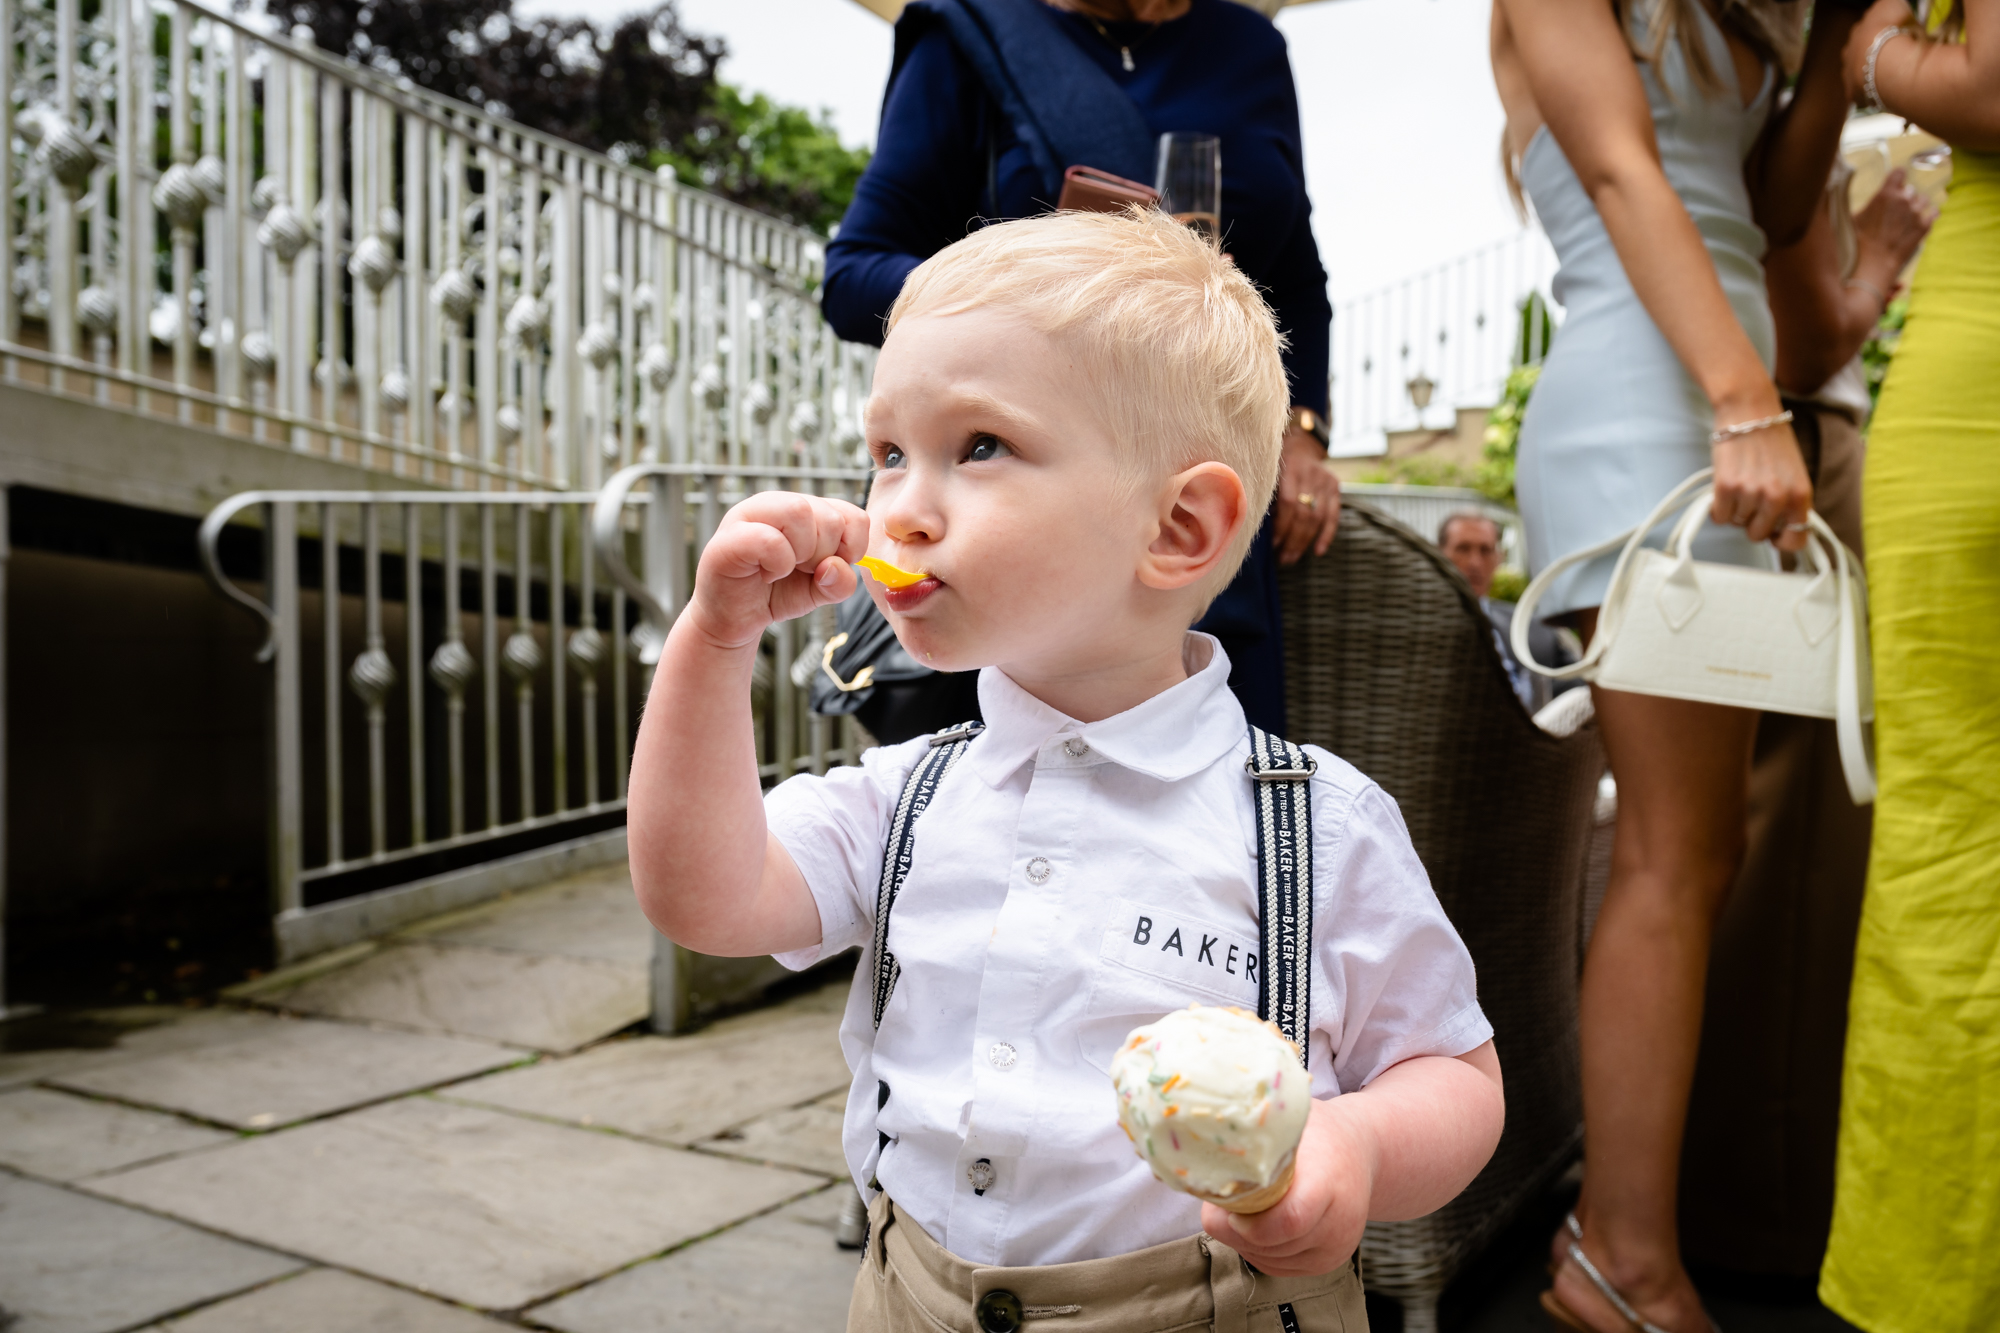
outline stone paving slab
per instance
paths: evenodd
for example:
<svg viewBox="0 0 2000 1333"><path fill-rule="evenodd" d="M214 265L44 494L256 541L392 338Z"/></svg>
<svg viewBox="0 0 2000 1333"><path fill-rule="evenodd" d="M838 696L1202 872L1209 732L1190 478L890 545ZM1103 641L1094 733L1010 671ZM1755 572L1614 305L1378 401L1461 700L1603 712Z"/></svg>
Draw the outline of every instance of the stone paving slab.
<svg viewBox="0 0 2000 1333"><path fill-rule="evenodd" d="M154 1327L145 1333L497 1333L509 1326L459 1308L336 1270L314 1269Z"/></svg>
<svg viewBox="0 0 2000 1333"><path fill-rule="evenodd" d="M844 1188L836 1186L662 1258L633 1267L528 1312L531 1319L571 1333L843 1333L860 1255L837 1247L832 1238Z"/></svg>
<svg viewBox="0 0 2000 1333"><path fill-rule="evenodd" d="M232 1134L192 1124L177 1117L37 1088L21 1088L0 1095L0 1163L46 1179L67 1181L164 1156L233 1141Z"/></svg>
<svg viewBox="0 0 2000 1333"><path fill-rule="evenodd" d="M223 1044L80 1070L52 1080L70 1089L176 1110L242 1129L267 1129L465 1077L517 1061L523 1053L492 1044L446 1037L260 1014L256 1025Z"/></svg>
<svg viewBox="0 0 2000 1333"><path fill-rule="evenodd" d="M103 1333L131 1327L260 1284L302 1267L297 1260L60 1188L0 1173L0 1311L0 1323L11 1333Z"/></svg>
<svg viewBox="0 0 2000 1333"><path fill-rule="evenodd" d="M320 976L264 1001L294 1012L396 1024L424 1031L462 1035L547 1051L571 1050L625 1028L650 1013L648 970L645 964L413 942L375 952L349 968Z"/></svg>
<svg viewBox="0 0 2000 1333"><path fill-rule="evenodd" d="M90 1190L485 1310L519 1307L773 1206L815 1185L810 1177L418 1096L86 1182Z"/></svg>
<svg viewBox="0 0 2000 1333"><path fill-rule="evenodd" d="M844 1179L850 1174L842 1148L841 1136L848 1093L844 1088L807 1104L775 1112L694 1144L698 1149L814 1171Z"/></svg>
<svg viewBox="0 0 2000 1333"><path fill-rule="evenodd" d="M623 862L427 922L407 930L402 938L444 944L650 965L655 931L638 908L627 868Z"/></svg>
<svg viewBox="0 0 2000 1333"><path fill-rule="evenodd" d="M606 1127L661 1141L688 1145L767 1114L801 1105L848 1085L850 1077L838 1044L838 1015L797 1007L781 1006L686 1037L640 1037L605 1044L580 1054L494 1075L452 1088L450 1098L586 1125Z"/></svg>
<svg viewBox="0 0 2000 1333"><path fill-rule="evenodd" d="M257 1028L264 1016L226 1009L187 1009L165 1006L132 1006L112 1009L43 1016L8 1022L0 1031L0 1089L20 1086L66 1073L227 1042Z"/></svg>

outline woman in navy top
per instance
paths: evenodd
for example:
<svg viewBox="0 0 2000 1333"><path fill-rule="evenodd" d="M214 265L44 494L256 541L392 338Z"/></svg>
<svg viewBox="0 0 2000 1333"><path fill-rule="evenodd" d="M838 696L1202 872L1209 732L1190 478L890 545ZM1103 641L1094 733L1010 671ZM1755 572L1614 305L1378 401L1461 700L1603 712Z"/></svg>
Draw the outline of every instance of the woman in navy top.
<svg viewBox="0 0 2000 1333"><path fill-rule="evenodd" d="M1055 207L1064 167L1081 164L1150 182L1150 144L1164 131L1209 132L1222 140L1222 243L1245 273L1263 288L1289 344L1283 358L1297 412L1286 442L1279 496L1239 576L1198 625L1222 640L1233 664L1231 681L1253 723L1280 734L1284 730L1282 642L1275 565L1327 547L1338 521L1339 489L1314 428L1325 416L1331 310L1309 218L1296 96L1284 39L1267 19L1234 0L1064 0L1062 9L1041 0L913 0L898 23L896 56L885 98L876 152L828 249L822 309L842 338L880 344L884 319L911 270L983 222L1029 216ZM1122 140L1103 128L1122 117L1131 123Z"/></svg>

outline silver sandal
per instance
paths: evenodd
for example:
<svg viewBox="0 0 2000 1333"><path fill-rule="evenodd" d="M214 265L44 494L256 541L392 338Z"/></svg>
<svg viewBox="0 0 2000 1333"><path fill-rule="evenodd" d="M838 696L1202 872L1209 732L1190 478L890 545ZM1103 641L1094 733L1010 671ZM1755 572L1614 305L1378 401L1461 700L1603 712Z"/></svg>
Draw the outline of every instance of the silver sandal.
<svg viewBox="0 0 2000 1333"><path fill-rule="evenodd" d="M1567 1248L1567 1257L1575 1263L1609 1304L1635 1329L1643 1333L1669 1333L1669 1331L1643 1318L1629 1302L1603 1275L1582 1248L1583 1230L1573 1210L1565 1217L1565 1226L1573 1238ZM1708 1321L1711 1333L1721 1333L1711 1316Z"/></svg>

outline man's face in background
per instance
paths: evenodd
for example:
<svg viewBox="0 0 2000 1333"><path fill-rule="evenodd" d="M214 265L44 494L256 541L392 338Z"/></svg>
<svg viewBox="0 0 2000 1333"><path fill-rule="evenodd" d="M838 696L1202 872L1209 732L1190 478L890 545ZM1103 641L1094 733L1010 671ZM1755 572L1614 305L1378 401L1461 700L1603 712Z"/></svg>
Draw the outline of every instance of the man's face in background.
<svg viewBox="0 0 2000 1333"><path fill-rule="evenodd" d="M1447 558L1459 569L1477 596L1486 597L1501 558L1498 526L1485 518L1463 517L1450 520L1445 530L1442 549Z"/></svg>

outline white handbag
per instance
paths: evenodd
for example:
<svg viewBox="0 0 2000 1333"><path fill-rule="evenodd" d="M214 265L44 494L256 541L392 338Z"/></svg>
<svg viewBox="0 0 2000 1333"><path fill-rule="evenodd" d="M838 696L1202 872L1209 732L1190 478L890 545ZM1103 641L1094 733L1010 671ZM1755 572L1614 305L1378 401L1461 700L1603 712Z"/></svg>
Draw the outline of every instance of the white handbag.
<svg viewBox="0 0 2000 1333"><path fill-rule="evenodd" d="M1817 513L1807 515L1808 535L1797 574L1694 560L1691 546L1713 499L1712 469L1703 469L1680 484L1632 531L1554 562L1532 581L1514 614L1511 639L1515 657L1532 670L1555 679L1581 678L1608 689L1835 720L1841 759L1851 797L1857 805L1873 802L1877 786L1862 724L1873 718L1865 584L1858 561ZM1621 546L1589 651L1574 665L1551 669L1532 660L1527 640L1535 608L1558 575ZM1663 551L1643 546L1645 535L1682 509Z"/></svg>

